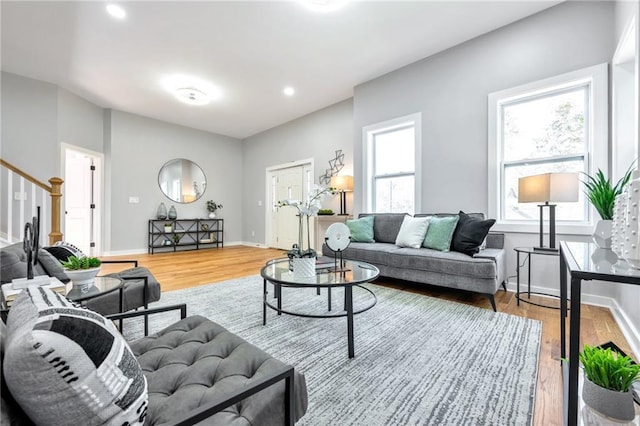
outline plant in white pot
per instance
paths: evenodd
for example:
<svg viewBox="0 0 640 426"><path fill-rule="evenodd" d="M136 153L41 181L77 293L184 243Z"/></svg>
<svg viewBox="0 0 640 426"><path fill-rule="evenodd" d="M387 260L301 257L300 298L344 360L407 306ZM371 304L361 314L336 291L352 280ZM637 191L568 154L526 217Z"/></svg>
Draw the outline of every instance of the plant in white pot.
<svg viewBox="0 0 640 426"><path fill-rule="evenodd" d="M611 348L591 347L585 345L579 357L584 369L585 377L582 394L584 402L596 411L608 417L623 421L633 420L635 416L634 403L631 388L633 382L640 379L640 365L636 364L627 356L623 356L611 350Z"/></svg>
<svg viewBox="0 0 640 426"><path fill-rule="evenodd" d="M592 237L597 246L604 249L610 249L612 236L612 221L614 213L614 208L615 198L620 195L631 178L632 171L630 168L623 177L613 186L600 169L598 171L594 177L584 173L586 179L581 181L586 186L585 193L587 197L597 211L601 218L596 224Z"/></svg>
<svg viewBox="0 0 640 426"><path fill-rule="evenodd" d="M207 210L209 211L209 215L208 215L210 219L214 219L216 216L216 210L220 209L224 206L221 204L219 204L212 200L208 200L207 203Z"/></svg>
<svg viewBox="0 0 640 426"><path fill-rule="evenodd" d="M65 261L61 261L62 265L65 269L65 273L72 281L74 287L88 287L93 284L94 279L99 272L100 271L101 261L94 257L81 257L71 256Z"/></svg>

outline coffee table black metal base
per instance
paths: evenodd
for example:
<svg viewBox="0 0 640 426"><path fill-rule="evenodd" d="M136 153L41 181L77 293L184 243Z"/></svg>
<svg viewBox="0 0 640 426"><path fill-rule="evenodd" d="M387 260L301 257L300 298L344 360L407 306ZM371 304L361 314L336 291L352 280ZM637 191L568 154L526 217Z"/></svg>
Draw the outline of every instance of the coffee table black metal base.
<svg viewBox="0 0 640 426"><path fill-rule="evenodd" d="M324 282L327 276L318 274L315 278L311 277L305 282L299 282L289 274L288 270L283 267L283 260L275 260L267 263L261 272L263 279L263 325L267 324L267 308L274 310L279 315L283 314L307 318L334 318L347 317L347 325L348 355L350 359L355 356L354 343L354 315L367 311L376 305L377 299L372 290L360 285L378 278L379 270L373 266L360 262L349 262L353 267L348 271L335 272L336 281L330 282ZM317 288L319 296L321 288L327 288L328 294L328 311L331 311L331 289L338 287L344 288L344 311L327 314L313 314L282 309L282 287L297 288ZM371 294L371 302L354 312L353 299L353 287L357 287ZM275 305L269 302L268 283L272 283L274 287L274 297L276 301Z"/></svg>
<svg viewBox="0 0 640 426"><path fill-rule="evenodd" d="M278 315L284 314L307 318L334 318L347 317L348 351L349 358L355 357L354 342L354 315L364 312L374 307L377 302L377 298L371 290L361 285L354 284L345 286L345 311L337 313L323 315L319 314L311 314L291 311L282 309L282 293L280 284L274 283L275 297L278 303L275 306L268 302L267 280L263 278L263 325L267 324L267 307L277 312ZM373 297L372 302L363 308L356 311L353 308L353 287L358 287L366 291ZM328 288L328 299L330 305L330 293L332 289Z"/></svg>

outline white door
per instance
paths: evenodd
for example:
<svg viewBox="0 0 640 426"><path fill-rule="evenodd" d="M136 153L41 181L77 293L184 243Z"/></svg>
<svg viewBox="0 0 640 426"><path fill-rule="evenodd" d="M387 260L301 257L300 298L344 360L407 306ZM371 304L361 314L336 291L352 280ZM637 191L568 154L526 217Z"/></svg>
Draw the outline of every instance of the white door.
<svg viewBox="0 0 640 426"><path fill-rule="evenodd" d="M272 231L271 246L276 248L288 250L292 248L293 244L298 244L298 225L299 221L297 215L298 211L295 207L289 206L272 208ZM302 201L304 193L303 186L303 166L277 170L272 173L272 199L275 205L279 201L288 199Z"/></svg>
<svg viewBox="0 0 640 426"><path fill-rule="evenodd" d="M64 223L64 240L76 245L84 254L94 256L99 255L96 242L98 235L99 224L96 207L99 192L97 184L101 180L97 178L101 163L100 158L86 153L67 148L64 150L65 166L64 184L63 188L65 212Z"/></svg>

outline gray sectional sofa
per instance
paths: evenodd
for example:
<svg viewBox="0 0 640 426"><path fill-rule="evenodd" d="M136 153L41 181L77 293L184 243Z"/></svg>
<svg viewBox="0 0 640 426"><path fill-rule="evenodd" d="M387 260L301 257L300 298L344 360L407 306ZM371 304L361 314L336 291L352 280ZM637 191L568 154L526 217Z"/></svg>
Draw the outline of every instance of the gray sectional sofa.
<svg viewBox="0 0 640 426"><path fill-rule="evenodd" d="M444 252L427 248L408 248L395 245L396 238L406 214L387 213L383 214L359 214L359 217L374 215L373 231L375 243L352 242L342 255L346 259L363 261L374 265L380 269L380 275L403 280L469 291L485 294L489 299L494 311L496 311L494 295L501 285L505 288L506 272L506 258L503 247L505 235L497 233L488 233L486 240L486 247L473 256L453 251ZM333 252L324 244L322 253L327 256L333 256ZM449 216L453 214L422 214L417 216ZM484 218L483 214L476 213L470 215L479 218Z"/></svg>

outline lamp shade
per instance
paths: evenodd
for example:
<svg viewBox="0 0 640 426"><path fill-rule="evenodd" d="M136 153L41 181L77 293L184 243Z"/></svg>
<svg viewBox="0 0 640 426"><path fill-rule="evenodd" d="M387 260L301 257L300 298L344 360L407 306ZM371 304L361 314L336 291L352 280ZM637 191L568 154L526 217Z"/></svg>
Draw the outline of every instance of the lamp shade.
<svg viewBox="0 0 640 426"><path fill-rule="evenodd" d="M518 182L518 203L544 202L574 202L578 201L579 193L579 182L577 173L547 173L520 178Z"/></svg>
<svg viewBox="0 0 640 426"><path fill-rule="evenodd" d="M353 176L347 175L341 175L339 176L335 176L331 177L330 186L335 189L341 191L353 191Z"/></svg>

